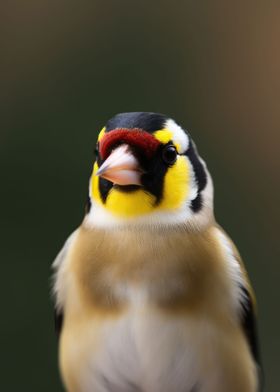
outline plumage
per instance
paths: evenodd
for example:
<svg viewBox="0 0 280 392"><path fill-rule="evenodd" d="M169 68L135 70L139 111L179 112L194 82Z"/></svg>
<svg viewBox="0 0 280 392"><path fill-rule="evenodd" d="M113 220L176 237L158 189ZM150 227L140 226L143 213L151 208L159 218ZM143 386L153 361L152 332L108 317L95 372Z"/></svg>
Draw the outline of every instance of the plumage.
<svg viewBox="0 0 280 392"><path fill-rule="evenodd" d="M180 126L165 116L152 113L123 113L110 120L99 136L97 161L90 182L88 208L83 223L69 238L54 263L55 273L54 287L57 315L63 315L60 343L60 369L66 389L70 392L171 392L255 392L260 388L259 375L259 362L255 324L254 296L239 254L233 243L215 221L212 205L212 181L204 162L199 156L193 142ZM95 174L113 150L122 144L128 147L139 163L139 169L129 165L130 170L141 170L141 185L125 186L100 178ZM146 132L155 139L152 155L147 158L141 137L132 141L134 128L139 132ZM117 171L124 170L115 158L110 170L115 170L116 181L123 176ZM172 151L164 156L163 149L170 145L176 146L177 158ZM102 143L108 146L103 150L99 148ZM113 136L106 140L111 131ZM162 192L158 197L159 186Z"/></svg>

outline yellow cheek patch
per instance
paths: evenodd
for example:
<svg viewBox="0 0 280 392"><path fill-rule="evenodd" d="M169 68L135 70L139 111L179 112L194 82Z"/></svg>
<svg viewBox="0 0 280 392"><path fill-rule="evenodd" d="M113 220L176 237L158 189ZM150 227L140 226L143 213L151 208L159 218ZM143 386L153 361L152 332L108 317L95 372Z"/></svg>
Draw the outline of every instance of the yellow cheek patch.
<svg viewBox="0 0 280 392"><path fill-rule="evenodd" d="M98 142L99 142L105 133L106 129L105 125L100 132L98 136L98 140L97 138Z"/></svg>
<svg viewBox="0 0 280 392"><path fill-rule="evenodd" d="M163 197L161 201L158 205L155 205L156 199L154 195L148 193L141 189L128 193L112 188L107 197L105 205L101 198L99 190L99 177L94 175L98 169L97 163L95 163L91 183L91 196L100 204L101 204L114 215L121 217L125 217L129 218L143 215L158 211L173 210L180 208L187 198L189 190L189 165L186 157L182 156L178 156L176 163L168 169L164 178L163 193Z"/></svg>
<svg viewBox="0 0 280 392"><path fill-rule="evenodd" d="M166 144L171 141L172 141L173 137L173 133L168 129L161 129L163 130L159 130L153 133L153 136L159 141L164 144ZM178 143L174 143L175 147L176 147L177 151L180 151L180 146Z"/></svg>
<svg viewBox="0 0 280 392"><path fill-rule="evenodd" d="M189 191L190 175L188 159L184 156L179 156L176 162L173 166L169 168L165 176L164 180L163 197L161 202L158 207L159 209L164 210L173 210L181 207L184 202L186 201Z"/></svg>

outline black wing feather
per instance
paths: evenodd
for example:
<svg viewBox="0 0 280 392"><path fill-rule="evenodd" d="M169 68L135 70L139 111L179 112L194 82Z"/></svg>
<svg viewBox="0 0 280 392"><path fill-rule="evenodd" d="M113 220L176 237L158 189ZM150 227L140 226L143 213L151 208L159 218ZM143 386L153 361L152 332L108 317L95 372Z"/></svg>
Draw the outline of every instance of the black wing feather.
<svg viewBox="0 0 280 392"><path fill-rule="evenodd" d="M253 357L255 361L258 366L259 386L259 392L263 391L263 383L264 379L263 374L261 358L258 339L258 335L256 319L255 312L252 299L250 294L248 290L244 286L240 286L243 293L243 297L242 306L243 310L242 315L242 327L250 347L251 352Z"/></svg>
<svg viewBox="0 0 280 392"><path fill-rule="evenodd" d="M63 312L55 309L54 314L54 323L55 331L57 335L58 339L60 336L63 324Z"/></svg>

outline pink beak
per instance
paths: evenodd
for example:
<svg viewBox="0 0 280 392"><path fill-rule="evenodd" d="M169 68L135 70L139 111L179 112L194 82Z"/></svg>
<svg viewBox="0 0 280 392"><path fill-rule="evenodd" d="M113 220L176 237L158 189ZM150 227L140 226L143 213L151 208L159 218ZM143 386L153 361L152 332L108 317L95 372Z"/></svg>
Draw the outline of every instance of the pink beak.
<svg viewBox="0 0 280 392"><path fill-rule="evenodd" d="M131 152L128 145L124 144L112 151L108 158L104 162L101 166L96 173L96 175L104 178L116 184L121 185L141 185L141 181L140 181L142 173L137 160Z"/></svg>

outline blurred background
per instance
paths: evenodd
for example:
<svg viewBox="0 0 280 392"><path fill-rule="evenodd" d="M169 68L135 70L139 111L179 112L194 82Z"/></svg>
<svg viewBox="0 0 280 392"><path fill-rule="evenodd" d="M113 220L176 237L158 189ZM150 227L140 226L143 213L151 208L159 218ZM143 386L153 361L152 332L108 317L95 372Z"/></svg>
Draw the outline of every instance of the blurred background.
<svg viewBox="0 0 280 392"><path fill-rule="evenodd" d="M226 2L222 0L200 1L130 1L14 0L1 5L1 83L0 150L1 172L1 290L1 391L63 391L57 370L57 343L53 326L53 308L50 296L51 263L66 238L82 221L96 135L106 121L116 113L124 111L153 111L168 114L190 131L209 167L215 181L215 208L218 221L233 237L244 259L258 299L260 340L266 377L266 392L279 391L280 322L279 303L280 270L279 259L279 216L280 68L280 4L278 0L254 1L242 0Z"/></svg>

